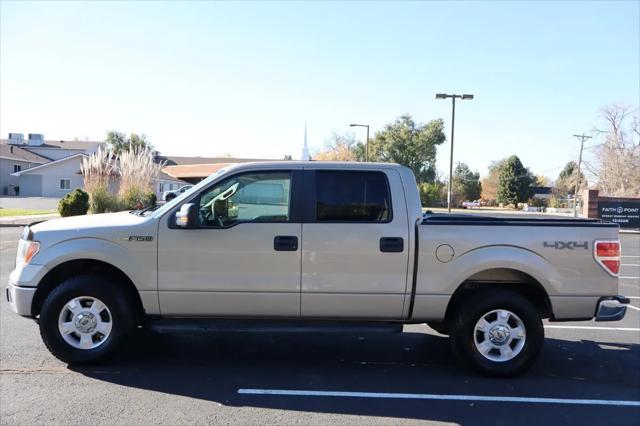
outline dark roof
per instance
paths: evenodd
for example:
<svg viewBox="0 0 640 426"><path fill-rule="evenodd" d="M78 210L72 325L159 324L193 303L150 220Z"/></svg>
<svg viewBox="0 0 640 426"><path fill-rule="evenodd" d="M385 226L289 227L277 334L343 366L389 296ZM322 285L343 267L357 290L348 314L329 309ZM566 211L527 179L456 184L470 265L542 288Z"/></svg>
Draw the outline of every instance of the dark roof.
<svg viewBox="0 0 640 426"><path fill-rule="evenodd" d="M181 156L170 156L160 155L156 157L156 161L160 162L162 161L166 161L166 166L183 165L211 164L226 163L243 163L250 162L273 161L278 161L271 159L256 159L242 158L220 157L201 157L197 156L193 157Z"/></svg>
<svg viewBox="0 0 640 426"><path fill-rule="evenodd" d="M46 163L51 161L50 159L27 150L19 146L0 143L0 157L7 158L14 160L35 163L41 164Z"/></svg>
<svg viewBox="0 0 640 426"><path fill-rule="evenodd" d="M539 186L533 186L531 188L534 194L539 194L541 195L546 194L550 194L552 193L552 189L551 187Z"/></svg>
<svg viewBox="0 0 640 426"><path fill-rule="evenodd" d="M91 149L97 146L101 142L93 141L75 141L53 140L45 140L43 144L37 146L27 145L27 139L24 145L12 145L27 149L38 148L57 148L79 150L84 150ZM7 144L7 139L1 139L0 144Z"/></svg>

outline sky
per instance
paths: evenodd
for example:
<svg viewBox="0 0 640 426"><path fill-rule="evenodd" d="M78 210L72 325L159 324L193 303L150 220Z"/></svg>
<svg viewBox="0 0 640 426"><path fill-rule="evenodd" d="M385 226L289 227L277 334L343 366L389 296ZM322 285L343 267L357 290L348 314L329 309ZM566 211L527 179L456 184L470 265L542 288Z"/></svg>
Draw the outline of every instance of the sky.
<svg viewBox="0 0 640 426"><path fill-rule="evenodd" d="M451 102L433 99L436 92L475 94L475 99L456 103L454 162L464 162L485 176L490 162L516 153L533 172L555 178L567 161L578 159L579 141L571 135L591 131L599 122L599 108L613 103L637 107L640 103L640 1L506 2L167 2L0 2L0 135L5 139L9 132L44 134L46 139L76 139L103 140L108 130L144 133L162 154L181 155L283 158L285 154L300 158L306 121L311 151L321 149L333 133L350 133L349 122L370 123L372 134L407 112L419 123L443 117L450 140ZM444 175L448 171L449 141L438 150L437 169ZM364 129L356 129L355 135L364 139Z"/></svg>

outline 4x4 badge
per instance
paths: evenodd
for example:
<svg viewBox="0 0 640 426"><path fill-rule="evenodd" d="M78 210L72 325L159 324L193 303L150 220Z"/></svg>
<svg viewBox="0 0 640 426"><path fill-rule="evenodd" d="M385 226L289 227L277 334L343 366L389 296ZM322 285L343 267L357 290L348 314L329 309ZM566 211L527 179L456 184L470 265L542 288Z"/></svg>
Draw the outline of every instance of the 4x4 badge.
<svg viewBox="0 0 640 426"><path fill-rule="evenodd" d="M543 242L543 246L547 248L553 248L558 250L567 249L573 250L575 248L582 248L588 251L588 243L589 242L585 241L581 243L574 241L570 241L566 242L560 241L548 242Z"/></svg>

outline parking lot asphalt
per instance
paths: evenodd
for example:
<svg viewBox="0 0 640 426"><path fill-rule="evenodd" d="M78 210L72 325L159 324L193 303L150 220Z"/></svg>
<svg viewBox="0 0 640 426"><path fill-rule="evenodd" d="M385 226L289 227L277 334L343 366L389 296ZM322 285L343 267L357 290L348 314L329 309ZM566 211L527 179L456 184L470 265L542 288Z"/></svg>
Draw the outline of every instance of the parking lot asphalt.
<svg viewBox="0 0 640 426"><path fill-rule="evenodd" d="M406 326L403 334L188 334L156 335L140 330L128 343L122 354L110 364L97 367L70 367L56 360L42 344L35 321L13 315L3 296L0 306L0 424L200 424L223 423L246 424L411 424L415 423L488 424L638 424L640 417L640 239L639 235L621 235L623 253L619 292L634 299L625 319L619 322L546 323L546 342L541 358L528 373L513 379L491 379L478 376L453 362L447 339L423 325ZM13 265L20 228L0 228L0 282L3 288Z"/></svg>

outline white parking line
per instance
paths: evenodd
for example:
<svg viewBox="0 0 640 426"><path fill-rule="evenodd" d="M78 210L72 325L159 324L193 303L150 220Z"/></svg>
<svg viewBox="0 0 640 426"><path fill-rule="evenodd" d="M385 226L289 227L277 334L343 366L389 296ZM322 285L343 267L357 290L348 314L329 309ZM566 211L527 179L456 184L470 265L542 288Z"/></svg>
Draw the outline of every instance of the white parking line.
<svg viewBox="0 0 640 426"><path fill-rule="evenodd" d="M630 299L640 299L640 297L636 296L623 296Z"/></svg>
<svg viewBox="0 0 640 426"><path fill-rule="evenodd" d="M275 389L238 389L236 393L246 395L269 395L288 396L335 397L358 398L399 399L437 400L454 401L504 402L521 403L564 404L579 405L594 405L617 406L640 407L640 401L628 400L575 399L555 398L523 397L501 396L429 394L403 393L356 392L340 391L286 390Z"/></svg>
<svg viewBox="0 0 640 426"><path fill-rule="evenodd" d="M633 328L613 327L609 327L587 326L572 326L550 325L545 325L544 328L547 329L570 329L593 330L599 330L622 331L636 331L634 332L640 331L640 328Z"/></svg>
<svg viewBox="0 0 640 426"><path fill-rule="evenodd" d="M640 258L640 256L630 255L625 255L621 256L621 258Z"/></svg>
<svg viewBox="0 0 640 426"><path fill-rule="evenodd" d="M637 311L640 311L640 308L634 306L630 304L628 304L627 307Z"/></svg>
<svg viewBox="0 0 640 426"><path fill-rule="evenodd" d="M622 264L619 266L640 266L640 264Z"/></svg>
<svg viewBox="0 0 640 426"><path fill-rule="evenodd" d="M640 277L624 276L620 276L617 278L622 279L632 279L636 280L640 279Z"/></svg>

